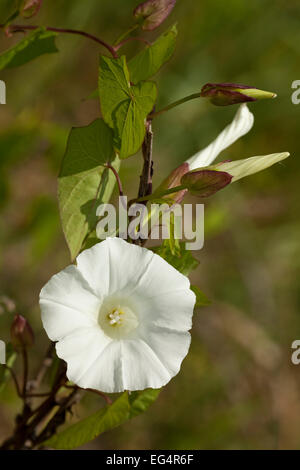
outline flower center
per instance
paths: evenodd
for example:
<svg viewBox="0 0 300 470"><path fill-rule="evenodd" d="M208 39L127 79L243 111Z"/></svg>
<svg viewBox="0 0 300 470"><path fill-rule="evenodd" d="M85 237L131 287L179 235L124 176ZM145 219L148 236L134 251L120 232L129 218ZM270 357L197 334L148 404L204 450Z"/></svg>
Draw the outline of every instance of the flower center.
<svg viewBox="0 0 300 470"><path fill-rule="evenodd" d="M110 324L110 325L114 326L121 325L122 323L122 318L121 318L124 314L125 313L121 310L117 309L113 309L113 311L107 315L108 320Z"/></svg>
<svg viewBox="0 0 300 470"><path fill-rule="evenodd" d="M100 310L99 315L98 322L104 333L114 339L121 339L127 336L134 330L138 327L139 322L138 317L132 305L129 306L127 302L121 299L107 299L103 304Z"/></svg>

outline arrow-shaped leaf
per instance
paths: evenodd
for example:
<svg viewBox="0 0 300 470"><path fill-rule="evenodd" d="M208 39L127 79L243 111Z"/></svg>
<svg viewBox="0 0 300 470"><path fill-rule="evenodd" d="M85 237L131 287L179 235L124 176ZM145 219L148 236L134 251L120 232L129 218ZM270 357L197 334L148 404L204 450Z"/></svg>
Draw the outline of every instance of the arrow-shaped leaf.
<svg viewBox="0 0 300 470"><path fill-rule="evenodd" d="M157 95L156 85L152 82L142 82L135 86L131 85L125 57L123 56L117 59L111 59L107 57L101 56L100 60L99 81L99 89L101 108L104 120L114 131L114 146L121 159L126 158L136 153L141 146L145 135L145 120L148 114L152 111Z"/></svg>
<svg viewBox="0 0 300 470"><path fill-rule="evenodd" d="M128 66L131 81L135 84L143 80L147 80L157 73L160 69L172 56L174 52L177 34L177 29L175 24L174 26L164 33L151 45L145 48L129 61Z"/></svg>

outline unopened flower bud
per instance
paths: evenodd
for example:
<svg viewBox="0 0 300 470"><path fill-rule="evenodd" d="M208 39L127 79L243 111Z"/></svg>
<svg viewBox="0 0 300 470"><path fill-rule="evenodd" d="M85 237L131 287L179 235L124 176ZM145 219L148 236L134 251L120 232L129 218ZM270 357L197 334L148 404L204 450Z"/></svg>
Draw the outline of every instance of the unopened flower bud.
<svg viewBox="0 0 300 470"><path fill-rule="evenodd" d="M277 95L274 93L257 89L257 88L239 84L229 83L222 83L218 84L208 83L202 87L200 96L210 99L211 103L217 106L224 106L247 102L256 101L260 99L264 99L275 98Z"/></svg>
<svg viewBox="0 0 300 470"><path fill-rule="evenodd" d="M208 197L214 194L229 184L231 183L232 177L229 173L215 170L211 170L199 169L187 173L182 177L181 182L182 185L185 185L189 192L195 196L203 198Z"/></svg>
<svg viewBox="0 0 300 470"><path fill-rule="evenodd" d="M151 31L157 28L168 16L172 10L175 5L176 0L146 0L146 1L138 5L135 9L133 13L136 18L142 21L142 29L147 31Z"/></svg>
<svg viewBox="0 0 300 470"><path fill-rule="evenodd" d="M34 334L30 325L24 317L20 315L15 315L13 322L11 326L11 342L15 350L19 351L23 349L30 348L34 343Z"/></svg>
<svg viewBox="0 0 300 470"><path fill-rule="evenodd" d="M39 11L42 3L42 0L24 0L20 12L21 16L22 16L27 19L31 18L36 15Z"/></svg>

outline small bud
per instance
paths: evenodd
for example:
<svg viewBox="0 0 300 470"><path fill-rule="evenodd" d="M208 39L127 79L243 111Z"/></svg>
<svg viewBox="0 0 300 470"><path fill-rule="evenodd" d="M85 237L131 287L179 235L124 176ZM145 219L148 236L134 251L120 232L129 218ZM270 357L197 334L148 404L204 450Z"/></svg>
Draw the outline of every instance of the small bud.
<svg viewBox="0 0 300 470"><path fill-rule="evenodd" d="M19 351L26 348L30 348L34 343L34 334L27 320L23 316L19 315L15 315L13 322L11 326L11 342L15 350Z"/></svg>
<svg viewBox="0 0 300 470"><path fill-rule="evenodd" d="M146 1L138 5L135 9L133 13L137 19L142 20L142 29L147 31L151 31L155 29L168 17L175 5L176 0L146 0Z"/></svg>
<svg viewBox="0 0 300 470"><path fill-rule="evenodd" d="M277 95L274 93L265 91L252 87L239 84L227 83L216 84L208 83L202 87L200 96L210 99L211 103L217 106L224 106L247 102L256 101L260 99L264 99L275 98Z"/></svg>
<svg viewBox="0 0 300 470"><path fill-rule="evenodd" d="M232 179L231 175L225 172L214 170L195 170L187 173L183 176L181 180L181 184L186 186L186 187L190 193L198 197L205 198L210 196L214 194L225 187L230 183Z"/></svg>
<svg viewBox="0 0 300 470"><path fill-rule="evenodd" d="M22 16L27 19L31 18L36 15L39 11L41 7L42 3L42 0L24 0L23 4L20 11L21 16Z"/></svg>

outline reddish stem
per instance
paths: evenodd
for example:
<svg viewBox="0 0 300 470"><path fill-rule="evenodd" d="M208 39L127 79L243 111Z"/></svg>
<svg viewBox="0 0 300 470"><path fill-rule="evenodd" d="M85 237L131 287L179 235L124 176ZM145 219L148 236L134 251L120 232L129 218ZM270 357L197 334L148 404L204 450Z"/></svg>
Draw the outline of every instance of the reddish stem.
<svg viewBox="0 0 300 470"><path fill-rule="evenodd" d="M119 191L120 196L123 196L123 189L121 180L119 175L115 168L109 163L108 162L105 166L111 170L114 174L116 179Z"/></svg>
<svg viewBox="0 0 300 470"><path fill-rule="evenodd" d="M117 54L115 48L101 39L89 33L79 30L71 29L67 28L45 27L46 30L54 32L72 34L83 36L96 42L106 48L111 54L115 58L117 58ZM11 24L8 29L13 32L32 30L38 29L41 26L33 25L22 25ZM0 28L4 28L5 26L4 24L0 24Z"/></svg>
<svg viewBox="0 0 300 470"><path fill-rule="evenodd" d="M22 349L23 367L23 384L22 393L22 397L26 397L27 388L28 374L28 357L27 352L25 348Z"/></svg>

